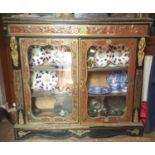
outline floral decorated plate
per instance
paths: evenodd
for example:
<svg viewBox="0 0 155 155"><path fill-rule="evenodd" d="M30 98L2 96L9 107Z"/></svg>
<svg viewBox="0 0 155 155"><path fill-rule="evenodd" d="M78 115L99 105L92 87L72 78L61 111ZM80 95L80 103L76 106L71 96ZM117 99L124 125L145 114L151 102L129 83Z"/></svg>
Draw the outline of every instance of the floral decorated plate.
<svg viewBox="0 0 155 155"><path fill-rule="evenodd" d="M97 68L98 67L104 67L108 65L109 61L109 59L106 47L103 48L99 47L98 48L95 55L95 60L94 60Z"/></svg>
<svg viewBox="0 0 155 155"><path fill-rule="evenodd" d="M124 65L128 63L129 59L129 51L128 47L122 46L121 45L119 46L120 45L116 46L112 52L111 53L111 62L110 66L120 65L123 64Z"/></svg>
<svg viewBox="0 0 155 155"><path fill-rule="evenodd" d="M46 60L46 56L45 52L43 48L39 46L36 46L30 49L32 50L29 52L29 61L30 65L35 65L35 66L44 64Z"/></svg>
<svg viewBox="0 0 155 155"><path fill-rule="evenodd" d="M39 90L46 90L44 91L51 90L55 90L56 87L58 82L58 78L56 74L56 72L41 71L37 71L35 72L34 73L33 71L31 80L32 84L32 89Z"/></svg>

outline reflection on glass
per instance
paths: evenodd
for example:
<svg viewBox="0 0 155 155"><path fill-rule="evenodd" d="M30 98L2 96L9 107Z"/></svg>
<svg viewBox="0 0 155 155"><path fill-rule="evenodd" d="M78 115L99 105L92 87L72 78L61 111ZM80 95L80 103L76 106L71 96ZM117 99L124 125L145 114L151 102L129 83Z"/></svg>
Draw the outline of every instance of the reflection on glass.
<svg viewBox="0 0 155 155"><path fill-rule="evenodd" d="M67 46L53 46L47 45L49 46L30 46L29 49L28 53L28 57L30 68L30 73L31 75L30 80L30 84L32 92L32 110L35 115L42 116L51 116L49 117L59 116L64 117L68 115L72 112L72 97L71 93L72 93L73 82L71 73L72 57L70 48Z"/></svg>
<svg viewBox="0 0 155 155"><path fill-rule="evenodd" d="M124 114L126 103L126 97L124 96L106 96L105 98L101 97L89 97L88 104L88 114L90 117L94 117L109 116L119 116Z"/></svg>
<svg viewBox="0 0 155 155"><path fill-rule="evenodd" d="M99 68L108 66L111 67L115 67L124 65L128 65L129 61L129 48L127 46L121 45L112 45L106 44L108 45L100 46L91 46L88 51L88 61L87 59L88 68Z"/></svg>

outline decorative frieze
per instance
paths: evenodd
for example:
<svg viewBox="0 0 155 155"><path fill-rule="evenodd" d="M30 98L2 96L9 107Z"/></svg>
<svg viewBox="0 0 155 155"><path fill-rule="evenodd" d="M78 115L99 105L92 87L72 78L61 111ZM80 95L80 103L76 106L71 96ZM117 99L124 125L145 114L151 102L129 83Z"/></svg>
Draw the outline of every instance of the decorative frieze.
<svg viewBox="0 0 155 155"><path fill-rule="evenodd" d="M41 35L48 36L71 36L69 35L76 36L112 36L110 35L117 36L141 36L145 36L147 35L148 25L59 25L51 25L45 24L47 25L41 24L37 25L37 24L12 24L8 25L8 33L9 35L22 36L31 36L29 35L38 36L43 36Z"/></svg>

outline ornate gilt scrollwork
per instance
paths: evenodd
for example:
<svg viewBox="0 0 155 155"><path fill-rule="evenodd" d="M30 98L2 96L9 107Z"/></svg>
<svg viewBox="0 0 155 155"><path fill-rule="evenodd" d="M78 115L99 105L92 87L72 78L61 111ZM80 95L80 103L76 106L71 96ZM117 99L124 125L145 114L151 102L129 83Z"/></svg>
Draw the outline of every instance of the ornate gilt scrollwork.
<svg viewBox="0 0 155 155"><path fill-rule="evenodd" d="M77 136L81 136L85 134L91 132L88 130L70 130L68 131Z"/></svg>
<svg viewBox="0 0 155 155"><path fill-rule="evenodd" d="M18 67L18 56L17 45L17 41L15 37L13 35L10 40L11 56L12 56L13 64L15 67Z"/></svg>
<svg viewBox="0 0 155 155"><path fill-rule="evenodd" d="M137 129L129 130L127 131L132 135L137 135L138 136L140 131L138 130L140 129L135 128Z"/></svg>
<svg viewBox="0 0 155 155"><path fill-rule="evenodd" d="M139 42L138 49L139 49L138 54L138 66L142 66L144 57L144 50L146 45L146 41L145 38L141 38Z"/></svg>
<svg viewBox="0 0 155 155"><path fill-rule="evenodd" d="M30 131L18 131L18 134L19 138L25 137L27 135L31 133Z"/></svg>

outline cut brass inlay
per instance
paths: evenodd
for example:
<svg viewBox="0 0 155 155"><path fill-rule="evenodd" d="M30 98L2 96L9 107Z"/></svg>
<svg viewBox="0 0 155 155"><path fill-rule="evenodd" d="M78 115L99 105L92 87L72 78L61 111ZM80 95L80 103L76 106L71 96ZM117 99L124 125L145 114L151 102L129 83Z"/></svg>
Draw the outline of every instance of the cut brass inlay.
<svg viewBox="0 0 155 155"><path fill-rule="evenodd" d="M22 111L20 109L19 114L18 118L19 116L19 124L24 124L24 120Z"/></svg>
<svg viewBox="0 0 155 155"><path fill-rule="evenodd" d="M15 67L18 67L18 57L17 44L17 43L16 39L13 35L10 40L11 56L12 56L13 64Z"/></svg>
<svg viewBox="0 0 155 155"><path fill-rule="evenodd" d="M112 44L112 40L111 39L107 39L109 40L106 40L107 45L108 44Z"/></svg>
<svg viewBox="0 0 155 155"><path fill-rule="evenodd" d="M134 117L133 121L134 123L138 123L139 121L139 117L137 116L139 116L137 108L134 113Z"/></svg>
<svg viewBox="0 0 155 155"><path fill-rule="evenodd" d="M80 27L79 32L79 34L86 34L87 32L87 27Z"/></svg>
<svg viewBox="0 0 155 155"><path fill-rule="evenodd" d="M104 122L109 122L109 118L107 116L104 120Z"/></svg>
<svg viewBox="0 0 155 155"><path fill-rule="evenodd" d="M144 50L146 45L146 41L145 38L141 38L139 42L138 49L139 49L138 54L138 66L142 66L144 57Z"/></svg>
<svg viewBox="0 0 155 155"><path fill-rule="evenodd" d="M147 35L148 25L123 25L119 23L119 25L118 26L116 22L115 24L117 25L110 25L110 23L107 25L87 25L89 24L83 25L71 25L73 24L67 25L63 25L55 24L57 25L43 24L9 24L8 27L8 31L9 35L22 36L43 36L41 35L48 36L64 36L68 35L77 36L110 36L130 36L145 36ZM125 22L122 23L125 24Z"/></svg>

